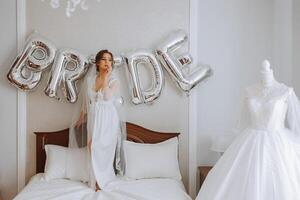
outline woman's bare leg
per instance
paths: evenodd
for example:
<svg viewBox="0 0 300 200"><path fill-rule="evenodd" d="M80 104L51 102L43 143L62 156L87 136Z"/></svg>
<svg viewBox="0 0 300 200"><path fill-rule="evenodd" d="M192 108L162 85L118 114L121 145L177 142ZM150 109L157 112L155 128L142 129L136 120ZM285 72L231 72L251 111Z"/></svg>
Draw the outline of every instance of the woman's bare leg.
<svg viewBox="0 0 300 200"><path fill-rule="evenodd" d="M88 149L91 155L91 147L92 141L91 139L88 143Z"/></svg>
<svg viewBox="0 0 300 200"><path fill-rule="evenodd" d="M88 148L91 156L91 149L92 141L91 139L88 143ZM97 191L101 190L101 189L96 181L96 187L95 191L97 192Z"/></svg>

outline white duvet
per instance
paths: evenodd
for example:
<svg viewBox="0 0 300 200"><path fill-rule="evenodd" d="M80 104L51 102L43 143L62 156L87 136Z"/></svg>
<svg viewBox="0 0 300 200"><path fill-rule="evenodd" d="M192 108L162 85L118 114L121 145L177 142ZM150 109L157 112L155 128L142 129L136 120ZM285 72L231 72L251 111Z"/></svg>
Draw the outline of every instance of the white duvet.
<svg viewBox="0 0 300 200"><path fill-rule="evenodd" d="M38 174L33 177L27 185L15 198L15 200L47 200L53 199L60 200L77 200L81 199L88 200L192 200L187 194L183 185L182 182L176 180L162 178L135 180L119 180L109 183L105 190L103 190L96 192L83 183L64 179L59 179L48 181L43 180L43 174Z"/></svg>

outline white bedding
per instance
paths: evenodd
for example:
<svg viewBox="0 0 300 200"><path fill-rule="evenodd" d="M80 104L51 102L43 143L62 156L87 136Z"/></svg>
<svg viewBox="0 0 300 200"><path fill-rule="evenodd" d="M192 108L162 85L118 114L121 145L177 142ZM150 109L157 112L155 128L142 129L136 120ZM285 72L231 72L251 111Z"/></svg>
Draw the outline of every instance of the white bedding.
<svg viewBox="0 0 300 200"><path fill-rule="evenodd" d="M96 192L83 183L64 179L60 179L47 181L43 180L43 174L38 174L33 177L27 185L15 198L15 200L47 200L51 199L62 200L77 200L81 199L88 200L192 200L187 194L183 185L182 182L173 179L157 178L153 179L131 180L118 179L117 181L112 182L103 190Z"/></svg>

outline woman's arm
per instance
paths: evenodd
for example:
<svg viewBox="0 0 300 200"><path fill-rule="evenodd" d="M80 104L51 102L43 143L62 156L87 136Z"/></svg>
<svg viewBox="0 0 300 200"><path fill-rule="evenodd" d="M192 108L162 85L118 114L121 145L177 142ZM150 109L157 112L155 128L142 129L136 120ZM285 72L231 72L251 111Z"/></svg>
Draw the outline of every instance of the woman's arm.
<svg viewBox="0 0 300 200"><path fill-rule="evenodd" d="M87 116L86 112L82 111L81 110L80 116L78 120L75 125L75 128L78 129L79 129L81 125L85 122L86 122L87 117L85 116Z"/></svg>

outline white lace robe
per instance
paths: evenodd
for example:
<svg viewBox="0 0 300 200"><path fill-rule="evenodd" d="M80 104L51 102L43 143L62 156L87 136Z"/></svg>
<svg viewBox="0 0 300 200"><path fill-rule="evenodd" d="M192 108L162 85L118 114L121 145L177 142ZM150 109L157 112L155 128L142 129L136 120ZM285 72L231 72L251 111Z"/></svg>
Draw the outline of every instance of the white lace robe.
<svg viewBox="0 0 300 200"><path fill-rule="evenodd" d="M80 99L82 100L79 111L74 111L81 114L74 114L74 119L70 128L70 134L69 147L80 147L85 146L88 142L92 141L91 146L91 151L89 154L89 170L90 178L89 185L94 188L95 188L96 181L102 190L108 183L116 178L115 171L116 170L118 174L122 175L123 171L124 163L121 162L122 152L121 148L122 144L122 137L125 134L121 134L121 125L116 107L114 103L116 98L114 98L118 88L118 81L114 78L110 78L108 87L100 90L96 92L94 87L96 78L96 73L86 77L86 79L81 90L81 95ZM85 114L86 125L84 123L78 131L75 127L76 123L82 114ZM115 170L114 168L114 162L115 163Z"/></svg>

